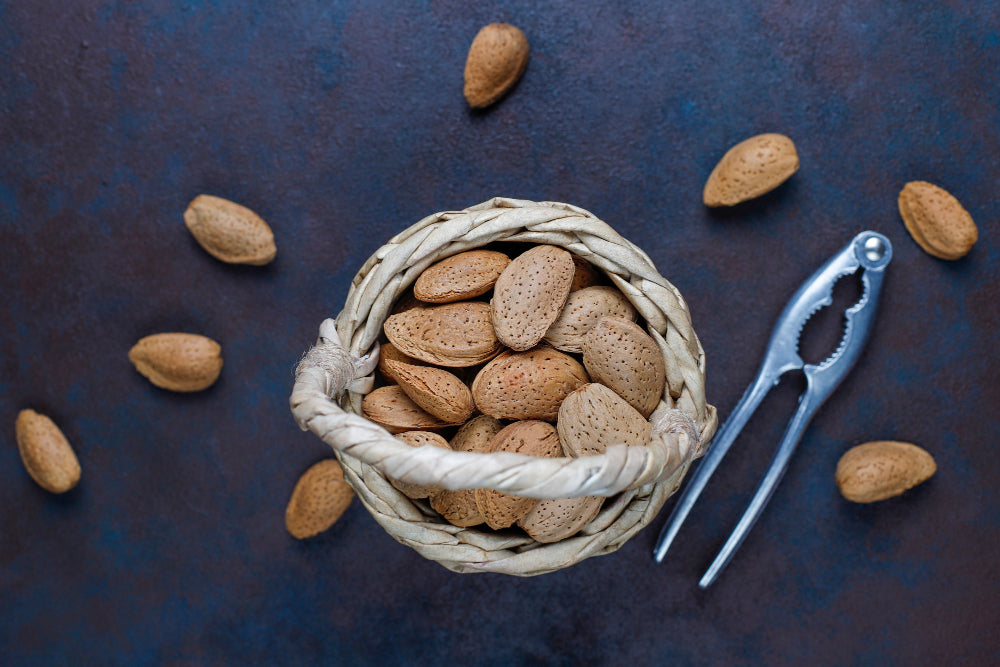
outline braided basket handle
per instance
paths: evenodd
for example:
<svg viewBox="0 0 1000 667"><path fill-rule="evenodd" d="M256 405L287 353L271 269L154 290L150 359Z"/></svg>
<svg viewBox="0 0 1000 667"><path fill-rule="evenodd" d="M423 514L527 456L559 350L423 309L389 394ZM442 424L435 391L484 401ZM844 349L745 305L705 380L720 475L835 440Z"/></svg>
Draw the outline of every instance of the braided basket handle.
<svg viewBox="0 0 1000 667"><path fill-rule="evenodd" d="M312 431L341 454L363 461L390 478L413 484L439 486L449 490L487 488L532 498L560 498L596 495L605 496L665 480L701 453L716 428L715 410L704 402L703 354L680 294L656 272L648 256L590 213L567 204L496 198L463 211L439 213L420 221L392 239L367 262L353 282L346 307L337 319L322 322L318 343L303 357L297 369L290 405L299 427ZM498 240L516 240L563 245L603 269L646 319L662 351L681 369L676 377L668 377L668 389L659 408L651 415L652 433L648 446L609 445L605 454L580 457L542 458L512 453L455 452L428 445L416 448L394 438L383 428L359 416L361 396L371 390L379 349L375 341L391 304L425 267L447 255ZM680 397L676 408L670 396L676 390Z"/></svg>
<svg viewBox="0 0 1000 667"><path fill-rule="evenodd" d="M340 407L332 398L342 398L351 384L363 391L370 388L371 378L367 377L377 363L377 350L363 358L352 357L341 345L334 320L328 319L321 324L319 341L304 357L298 366L290 404L300 427L314 432L339 452L367 463L391 478L419 485L433 484L450 490L486 488L534 498L558 498L595 495L610 496L623 490L663 480L699 449L700 438L693 420L681 410L660 408L651 418L653 432L648 446L611 445L605 454L580 457L541 458L522 454L456 452L429 445L415 448L398 440L381 427Z"/></svg>

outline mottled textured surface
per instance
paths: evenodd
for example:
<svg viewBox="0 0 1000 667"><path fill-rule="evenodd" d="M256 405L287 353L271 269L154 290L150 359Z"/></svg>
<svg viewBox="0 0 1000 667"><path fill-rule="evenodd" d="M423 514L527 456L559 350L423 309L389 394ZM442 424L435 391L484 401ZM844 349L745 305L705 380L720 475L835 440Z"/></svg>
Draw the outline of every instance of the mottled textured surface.
<svg viewBox="0 0 1000 667"><path fill-rule="evenodd" d="M617 3L313 2L2 0L0 10L0 429L0 645L4 664L980 664L1000 662L1000 581L995 574L1000 535L999 333L1000 9L979 2L779 2ZM299 475L329 452L315 436L297 431L287 407L292 368L325 317L340 311L352 274L385 239L428 213L471 205L496 195L571 202L593 211L643 248L685 295L708 355L708 395L725 419L753 375L775 317L797 284L857 231L873 227L896 244L876 328L859 366L816 417L765 514L719 582L705 593L695 585L761 476L802 386L793 377L768 398L718 472L664 564L650 558L660 519L615 553L533 580L451 573L390 539L356 502L329 533L298 543L284 532L283 508ZM877 438L919 443L939 462L937 476L898 499L863 507L841 500L832 478L837 460L850 446ZM728 146L768 130L794 138L802 168L778 190L733 210L710 211L700 203L704 180ZM228 267L207 255L183 227L183 209L199 193L220 195L256 210L274 229L279 256L267 267ZM130 367L126 352L140 337L162 331L200 332L222 343L225 365L219 382L204 393L180 396L154 388ZM980 226L979 243L954 264L929 257L909 238L896 210L897 193L908 180L930 180L957 196ZM531 42L531 62L512 93L486 112L469 112L461 92L467 46L482 24L516 23ZM84 473L79 487L59 498L38 489L21 467L13 437L16 413L27 406L52 416L76 448ZM835 345L839 315L822 312L806 349L820 357Z"/></svg>

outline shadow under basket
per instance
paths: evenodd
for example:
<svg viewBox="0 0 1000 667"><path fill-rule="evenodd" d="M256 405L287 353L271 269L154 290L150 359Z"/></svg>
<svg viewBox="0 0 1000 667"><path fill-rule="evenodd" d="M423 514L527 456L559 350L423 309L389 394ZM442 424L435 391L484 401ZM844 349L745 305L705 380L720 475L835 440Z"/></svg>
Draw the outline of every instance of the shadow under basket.
<svg viewBox="0 0 1000 667"><path fill-rule="evenodd" d="M396 540L455 572L495 572L527 577L554 571L594 556L613 552L651 521L680 484L692 461L703 453L717 428L716 409L706 402L704 382L705 354L693 329L686 304L677 289L661 276L645 253L592 214L569 204L497 198L461 211L440 212L425 218L390 240L365 263L353 281L342 313L321 323L319 340L300 361L290 402L296 421L334 448L347 480L371 515ZM429 265L454 254L498 242L559 245L600 269L635 307L665 358L668 379L658 408L650 419L654 429L648 446L611 445L604 454L574 458L538 458L519 454L455 452L431 446L413 448L361 416L362 399L371 390L381 328L395 301ZM555 543L541 544L518 529L495 531L484 526L458 527L447 522L424 501L411 500L390 483L387 477L414 484L431 484L450 489L488 488L537 499L600 495L608 497L600 513L577 534Z"/></svg>

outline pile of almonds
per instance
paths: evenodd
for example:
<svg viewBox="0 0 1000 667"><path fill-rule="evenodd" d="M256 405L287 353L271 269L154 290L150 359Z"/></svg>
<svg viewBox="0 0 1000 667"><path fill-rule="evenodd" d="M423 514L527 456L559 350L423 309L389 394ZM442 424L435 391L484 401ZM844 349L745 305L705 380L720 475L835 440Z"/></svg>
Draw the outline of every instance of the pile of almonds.
<svg viewBox="0 0 1000 667"><path fill-rule="evenodd" d="M430 266L415 280L412 297L403 297L384 324L379 369L385 383L364 397L362 414L413 447L429 445L465 452L513 452L542 457L575 457L603 453L611 444L647 445L651 429L648 418L661 399L666 383L666 366L655 340L640 326L635 308L617 288L600 284L600 273L586 261L555 245L535 245L513 258L493 248L465 251ZM454 525L504 529L517 525L538 542L554 542L575 534L599 513L603 497L537 500L486 489L454 491L391 480L400 491L412 499L427 499L432 509Z"/></svg>

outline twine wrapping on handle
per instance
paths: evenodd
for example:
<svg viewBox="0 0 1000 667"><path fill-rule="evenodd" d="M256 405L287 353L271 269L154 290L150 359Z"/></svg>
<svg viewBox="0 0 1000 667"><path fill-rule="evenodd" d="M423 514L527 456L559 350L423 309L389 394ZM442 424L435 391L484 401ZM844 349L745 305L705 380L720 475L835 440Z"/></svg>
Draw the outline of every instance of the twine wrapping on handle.
<svg viewBox="0 0 1000 667"><path fill-rule="evenodd" d="M367 261L353 281L343 312L321 325L319 341L300 361L290 403L298 425L315 433L336 450L348 480L372 515L394 538L454 571L496 571L519 575L538 574L567 566L589 556L612 552L648 522L678 487L692 460L701 454L717 428L716 412L704 397L704 355L679 292L660 275L644 253L590 213L567 204L496 198L463 211L439 213L424 219L390 240ZM653 434L647 447L611 445L605 454L576 458L538 458L517 454L456 452L430 446L412 448L361 416L361 399L370 389L378 352L377 337L394 301L428 265L456 253L500 240L560 245L602 269L642 315L670 370L662 401L652 416ZM387 481L386 476L414 484L435 484L448 489L489 488L538 499L595 495L612 496L599 515L576 536L554 544L541 545L519 532L456 527L446 523L423 502L407 499Z"/></svg>

